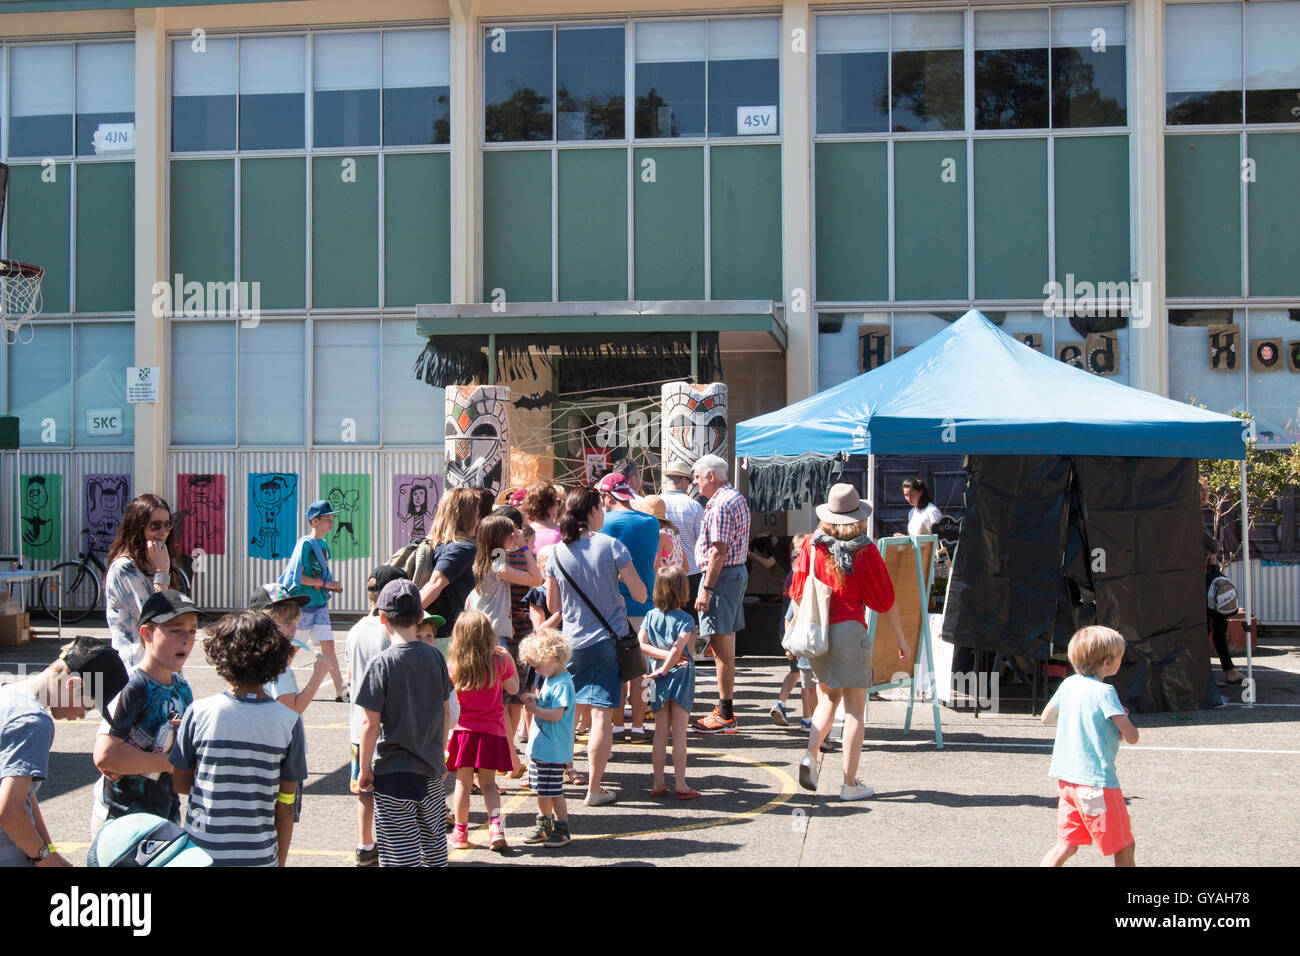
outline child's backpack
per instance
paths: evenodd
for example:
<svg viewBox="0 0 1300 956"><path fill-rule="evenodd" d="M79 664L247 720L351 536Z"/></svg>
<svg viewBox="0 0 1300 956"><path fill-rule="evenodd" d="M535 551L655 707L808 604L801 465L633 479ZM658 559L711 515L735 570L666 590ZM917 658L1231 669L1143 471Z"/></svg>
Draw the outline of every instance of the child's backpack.
<svg viewBox="0 0 1300 956"><path fill-rule="evenodd" d="M134 813L110 820L100 829L88 852L87 867L206 867L214 864L206 851L190 842L190 835L180 826L156 815L143 813Z"/></svg>
<svg viewBox="0 0 1300 956"><path fill-rule="evenodd" d="M1207 602L1209 608L1225 615L1230 615L1238 611L1238 599L1236 586L1225 576L1219 575L1212 580L1207 590Z"/></svg>
<svg viewBox="0 0 1300 956"><path fill-rule="evenodd" d="M422 588L432 576L436 554L436 549L426 538L413 541L396 552L385 563L402 569L417 588Z"/></svg>

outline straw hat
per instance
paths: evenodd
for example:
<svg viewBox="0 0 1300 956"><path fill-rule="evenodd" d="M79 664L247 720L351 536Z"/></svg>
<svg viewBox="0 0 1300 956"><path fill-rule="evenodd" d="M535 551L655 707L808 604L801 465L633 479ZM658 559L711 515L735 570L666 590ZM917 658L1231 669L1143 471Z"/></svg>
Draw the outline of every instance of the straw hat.
<svg viewBox="0 0 1300 956"><path fill-rule="evenodd" d="M693 477L692 471L689 465L679 460L675 460L667 464L663 469L664 474L670 476L689 478Z"/></svg>
<svg viewBox="0 0 1300 956"><path fill-rule="evenodd" d="M865 520L870 516L872 509L870 504L861 500L853 485L846 483L839 483L830 488L826 504L815 507L816 515L821 521L832 524L852 524Z"/></svg>
<svg viewBox="0 0 1300 956"><path fill-rule="evenodd" d="M651 495L633 501L632 507L636 510L653 516L662 521L667 521L666 507L662 498L658 495Z"/></svg>

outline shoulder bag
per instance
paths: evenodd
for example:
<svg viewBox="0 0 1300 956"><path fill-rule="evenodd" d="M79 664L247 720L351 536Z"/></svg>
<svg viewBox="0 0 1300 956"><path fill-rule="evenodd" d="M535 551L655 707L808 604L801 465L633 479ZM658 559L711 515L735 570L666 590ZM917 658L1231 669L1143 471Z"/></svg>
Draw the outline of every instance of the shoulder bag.
<svg viewBox="0 0 1300 956"><path fill-rule="evenodd" d="M829 645L828 639L831 589L816 576L816 547L813 545L808 576L805 581L802 599L798 602L795 615L782 640L782 646L797 657L812 658L825 653Z"/></svg>
<svg viewBox="0 0 1300 956"><path fill-rule="evenodd" d="M552 552L552 560L569 585L593 613L613 639L615 644L621 679L626 682L643 676L646 672L645 662L638 638L629 631L621 636L616 633L603 615L577 585L564 567L559 559L558 550Z"/></svg>

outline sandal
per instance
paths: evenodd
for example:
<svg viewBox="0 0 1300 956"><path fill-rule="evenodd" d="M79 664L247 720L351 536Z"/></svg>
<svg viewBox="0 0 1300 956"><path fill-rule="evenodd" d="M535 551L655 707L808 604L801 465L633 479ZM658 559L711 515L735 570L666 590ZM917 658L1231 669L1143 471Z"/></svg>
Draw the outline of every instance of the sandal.
<svg viewBox="0 0 1300 956"><path fill-rule="evenodd" d="M701 796L701 792L695 789L691 789L687 791L676 791L675 794L678 801L685 801L697 798Z"/></svg>
<svg viewBox="0 0 1300 956"><path fill-rule="evenodd" d="M566 769L564 773L565 782L570 785L577 786L585 786L588 782L587 777L581 772L571 769Z"/></svg>
<svg viewBox="0 0 1300 956"><path fill-rule="evenodd" d="M1236 675L1236 679L1233 679L1225 674L1224 679L1220 686L1231 685L1238 685L1242 684L1245 678L1235 667L1233 670Z"/></svg>
<svg viewBox="0 0 1300 956"><path fill-rule="evenodd" d="M508 779L517 780L526 776L528 772L528 768L521 765L518 769L510 772L506 775Z"/></svg>
<svg viewBox="0 0 1300 956"><path fill-rule="evenodd" d="M669 792L667 787L657 789L650 789L650 795L652 798L656 798L664 796Z"/></svg>

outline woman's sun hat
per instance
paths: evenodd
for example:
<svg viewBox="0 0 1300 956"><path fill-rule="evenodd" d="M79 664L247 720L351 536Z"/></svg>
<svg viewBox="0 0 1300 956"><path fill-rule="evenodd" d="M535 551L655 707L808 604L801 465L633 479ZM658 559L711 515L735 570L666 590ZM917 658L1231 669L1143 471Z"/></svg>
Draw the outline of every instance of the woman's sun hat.
<svg viewBox="0 0 1300 956"><path fill-rule="evenodd" d="M816 515L821 521L832 524L853 524L867 519L872 511L871 505L865 501L862 501L853 485L846 483L839 483L830 488L826 504L816 506Z"/></svg>

